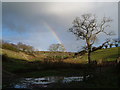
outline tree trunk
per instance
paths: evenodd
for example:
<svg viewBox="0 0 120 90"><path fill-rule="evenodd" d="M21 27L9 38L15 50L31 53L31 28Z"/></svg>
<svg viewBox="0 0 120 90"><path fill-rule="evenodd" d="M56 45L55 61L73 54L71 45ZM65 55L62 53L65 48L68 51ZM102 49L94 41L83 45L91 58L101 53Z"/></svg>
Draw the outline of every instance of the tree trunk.
<svg viewBox="0 0 120 90"><path fill-rule="evenodd" d="M90 65L91 61L91 46L89 38L87 41L86 39L88 50L88 62Z"/></svg>
<svg viewBox="0 0 120 90"><path fill-rule="evenodd" d="M91 61L91 51L89 49L88 54L88 62L90 65Z"/></svg>

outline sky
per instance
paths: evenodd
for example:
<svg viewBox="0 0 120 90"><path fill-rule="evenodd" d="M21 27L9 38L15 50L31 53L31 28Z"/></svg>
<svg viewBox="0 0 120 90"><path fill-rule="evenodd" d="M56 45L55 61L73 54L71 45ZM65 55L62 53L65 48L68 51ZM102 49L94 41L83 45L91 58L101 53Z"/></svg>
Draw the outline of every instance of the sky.
<svg viewBox="0 0 120 90"><path fill-rule="evenodd" d="M98 39L96 43L95 41L95 46L98 46L105 41L106 38L118 38L118 3L116 2L3 2L2 5L2 39L13 43L24 42L22 43L28 44L33 46L37 49L43 51L49 50L48 49L51 44L55 44L59 43L63 44L67 51L71 52L81 50L81 46L85 46L85 42L82 40L76 40L76 38L73 34L68 31L69 29L72 25L73 20L77 17L79 17L83 14L88 13L95 14L97 17L99 22L104 16L109 17L114 21L110 23L111 28L106 28L108 32L109 31L114 31L114 32L116 35L109 37L104 34L100 34L98 37Z"/></svg>

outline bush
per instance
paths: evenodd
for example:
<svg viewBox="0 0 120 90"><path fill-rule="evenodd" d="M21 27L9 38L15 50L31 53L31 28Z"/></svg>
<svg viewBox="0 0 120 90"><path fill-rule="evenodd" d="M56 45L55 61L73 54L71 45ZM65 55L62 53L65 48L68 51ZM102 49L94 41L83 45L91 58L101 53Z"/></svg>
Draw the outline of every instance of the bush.
<svg viewBox="0 0 120 90"><path fill-rule="evenodd" d="M2 46L3 49L6 49L11 50L17 52L19 52L19 50L16 45L9 43L3 43Z"/></svg>

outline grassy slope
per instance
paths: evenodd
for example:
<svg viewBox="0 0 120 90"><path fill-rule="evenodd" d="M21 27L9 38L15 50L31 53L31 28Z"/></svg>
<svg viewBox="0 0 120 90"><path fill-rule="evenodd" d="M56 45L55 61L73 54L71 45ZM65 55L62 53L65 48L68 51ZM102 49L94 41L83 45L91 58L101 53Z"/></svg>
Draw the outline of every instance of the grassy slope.
<svg viewBox="0 0 120 90"><path fill-rule="evenodd" d="M26 63L29 61L40 60L40 61L49 56L60 55L60 56L64 55L69 57L69 58L64 60L64 62L77 63L85 63L87 60L87 54L86 54L83 56L79 56L75 58L70 57L73 56L73 53L68 53L52 52L54 53L46 52L41 52L38 54L36 54L36 57L31 56L21 52L17 52L17 53L12 51L3 49L1 54L5 54L9 57L10 63L8 60L7 62L3 60L3 76L5 76L7 71L8 76L12 77L11 76L9 73L12 72L11 74L15 73L16 74L25 77L34 77L47 76L51 76L60 75L67 76L72 74L79 75L77 74L81 74L85 71L83 70L67 68L61 69L62 68L55 70L52 69L48 70L49 69L40 70L36 71L36 67L41 66L37 63L38 64L33 64L27 65L30 63ZM101 72L102 73L96 72L94 73L95 77L91 80L87 82L85 82L85 87L118 87L117 85L118 77L119 79L118 74L115 73L115 69L111 67L108 67L108 69L103 68ZM99 61L100 60L105 60L112 61L117 59L120 55L120 52L119 54L118 49L120 49L120 47L117 48L103 49L96 51L92 53L92 59L95 60ZM80 86L78 82L75 87L76 87ZM32 72L28 71L31 70ZM95 71L93 70L92 70L93 72ZM84 86L84 83L83 84Z"/></svg>
<svg viewBox="0 0 120 90"><path fill-rule="evenodd" d="M104 62L104 60L108 61L112 61L116 60L116 57L117 59L120 55L119 51L120 49L120 47L115 48L117 47L115 47L113 48L103 49L96 51L92 53L92 59L95 60L103 60Z"/></svg>
<svg viewBox="0 0 120 90"><path fill-rule="evenodd" d="M83 55L84 56L79 56L75 58L70 57L73 56L74 53L57 52L50 52L52 53L48 52L39 52L39 53L34 56L36 57L31 56L21 52L16 52L9 50L2 49L2 54L6 54L7 56L11 58L24 60L31 61L38 60L42 60L49 57L58 56L62 56L66 57L65 56L69 58L64 60L65 62L76 63L83 63L87 62L87 54ZM97 61L101 60L105 61L104 60L108 61L112 61L117 59L120 55L120 53L118 53L118 52L120 48L120 47L115 48L117 47L114 48L102 49L94 52L91 54L92 58L91 56L92 60L97 60Z"/></svg>
<svg viewBox="0 0 120 90"><path fill-rule="evenodd" d="M36 68L48 67L47 66L49 65L45 64L40 64L39 62L44 61L45 57L48 61L49 60L48 56L51 57L53 57L55 55L60 56L64 56L62 55L69 57L68 59L64 59L63 61L67 63L86 63L87 61L87 54L83 55L84 56L79 56L75 58L72 58L73 54L74 53L70 53L52 52L53 53L47 52L38 52L40 53L36 54L35 58L34 56L31 56L21 52L16 52L8 50L2 49L2 54L4 54L8 56L10 58L6 60L8 61L6 62L5 60L5 63L3 58L3 69L8 70L6 71L14 72L20 70L26 70L27 72L28 68L30 71L30 69L32 70L36 70ZM104 60L112 61L117 59L120 55L120 53L118 53L118 49L120 49L120 47L117 48L103 49L96 51L92 53L92 60L96 60L98 61L102 60L106 61ZM29 64L28 61L40 61L33 64ZM49 66L54 66L55 69L57 65L57 64L52 65L52 64ZM62 65L60 66L64 68L63 66Z"/></svg>
<svg viewBox="0 0 120 90"><path fill-rule="evenodd" d="M98 50L94 52L92 52L91 57L92 60L101 61L115 61L120 55L119 51L120 53L120 47L116 47L118 48L115 47L113 48L111 48ZM86 63L88 61L87 58L87 54L84 54L86 55L75 57L77 58L71 58L66 60L65 62L79 63Z"/></svg>
<svg viewBox="0 0 120 90"><path fill-rule="evenodd" d="M58 56L71 56L72 54L73 53L58 52L51 52L53 53L47 52L43 52L43 51L36 54L35 57L30 55L28 55L22 52L15 52L10 50L2 49L0 53L1 54L7 56L7 58L3 58L2 62L3 61L2 65L3 63L3 69L10 72L17 72L21 71L19 72L23 71L23 72L31 70L32 71L33 71L39 68L44 67L44 64L42 67L41 64L38 62L44 61L44 59L55 56L55 55ZM29 64L29 61L36 61L35 64ZM46 64L45 66L47 66Z"/></svg>
<svg viewBox="0 0 120 90"><path fill-rule="evenodd" d="M2 49L2 50L1 54L6 55L11 58L25 60L30 61L32 58L32 56L26 54L21 52L15 52L10 50Z"/></svg>
<svg viewBox="0 0 120 90"><path fill-rule="evenodd" d="M11 58L24 60L31 61L38 60L42 60L49 57L57 56L66 57L64 56L69 57L73 56L73 53L65 52L52 52L42 51L36 54L35 53L35 58L34 56L28 55L22 52L15 52L10 50L2 49L1 51L3 52L0 52L0 54L2 54L6 55Z"/></svg>

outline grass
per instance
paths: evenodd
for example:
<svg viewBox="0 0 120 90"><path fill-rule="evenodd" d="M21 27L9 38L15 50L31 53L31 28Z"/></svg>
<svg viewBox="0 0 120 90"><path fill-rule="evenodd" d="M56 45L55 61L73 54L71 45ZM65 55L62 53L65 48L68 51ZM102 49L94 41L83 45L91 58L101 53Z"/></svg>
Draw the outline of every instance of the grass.
<svg viewBox="0 0 120 90"><path fill-rule="evenodd" d="M38 70L52 68L50 69L57 68L69 68L67 67L75 68L73 67L78 68L79 64L86 64L88 60L87 59L87 54L73 58L74 53L60 52L40 52L35 55L35 57L33 56L28 55L22 52L16 52L9 50L2 49L2 53L0 53L6 56L4 57L7 57L7 61L5 61L6 58L3 58L3 68L4 68L11 72L11 71L14 72L18 70L18 71L21 70L29 70L27 69L36 70L34 69ZM120 47L114 48L103 49L93 52L92 52L91 56L92 60L101 61L99 60L106 61L115 61L120 55L120 53L118 53L118 49L120 49ZM67 57L67 59L64 59L64 57ZM63 58L62 56L63 54Z"/></svg>
<svg viewBox="0 0 120 90"><path fill-rule="evenodd" d="M83 75L86 73L91 73L95 76L92 79L87 81L88 82L74 83L70 83L69 86L76 87L92 87L96 88L113 87L118 87L118 81L120 77L120 73L117 73L116 68L117 67L112 66L102 67L96 66L89 67L89 65L85 63L87 63L87 54L73 58L74 53L60 52L37 52L35 56L31 56L26 54L22 52L16 52L9 50L2 49L2 50L1 54L4 55L2 64L3 66L3 72L6 71L22 77L35 77L54 76L70 76ZM101 61L99 60L106 61L115 61L120 55L119 51L120 47L114 48L103 49L93 52L91 55L92 60ZM60 59L60 63L59 61ZM57 88L57 85L56 86Z"/></svg>
<svg viewBox="0 0 120 90"><path fill-rule="evenodd" d="M119 50L120 52L120 47L115 48L117 47L115 47L113 48L104 49L98 50L96 51L91 53L91 60L102 61L115 61L120 55ZM66 62L77 63L87 63L88 62L87 55L86 53L85 55L76 57L77 58L70 58L66 59L65 63Z"/></svg>
<svg viewBox="0 0 120 90"><path fill-rule="evenodd" d="M9 50L2 49L2 54L4 54L11 58L18 59L20 59L28 61L43 61L45 59L53 59L51 60L56 59L54 60L61 59L65 61L63 62L74 63L86 63L88 61L87 58L87 54L83 55L84 56L79 56L75 58L73 58L74 53L70 53L69 51L69 53L65 52L50 52L52 53L45 51L47 52L43 51L45 52L42 51L36 54L35 53L35 57L30 55L28 55L22 52L16 52ZM98 50L94 52L92 52L91 57L92 60L96 60L97 61L101 60L106 61L114 61L120 56L120 52L119 54L118 52L120 48L120 47L113 47L115 48L111 48ZM67 59L64 59L65 58Z"/></svg>
<svg viewBox="0 0 120 90"><path fill-rule="evenodd" d="M103 49L93 52L91 56L92 56L92 60L97 60L110 61L115 61L120 55L119 51L120 47L116 48L116 47L113 48Z"/></svg>
<svg viewBox="0 0 120 90"><path fill-rule="evenodd" d="M6 55L11 58L17 59L28 60L26 61L32 60L30 58L31 56L21 52L15 52L10 50L2 49L2 54L5 55Z"/></svg>

